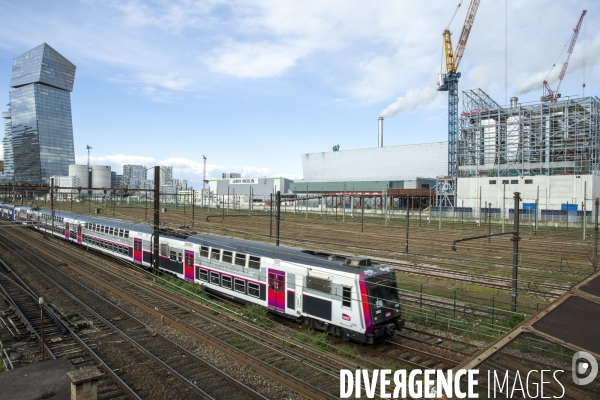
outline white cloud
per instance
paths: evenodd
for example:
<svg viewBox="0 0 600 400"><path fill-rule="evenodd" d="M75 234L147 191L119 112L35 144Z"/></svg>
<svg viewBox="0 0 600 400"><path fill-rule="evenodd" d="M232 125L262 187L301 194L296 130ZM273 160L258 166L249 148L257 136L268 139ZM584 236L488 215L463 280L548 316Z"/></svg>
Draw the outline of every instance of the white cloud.
<svg viewBox="0 0 600 400"><path fill-rule="evenodd" d="M212 71L233 76L240 78L261 78L279 76L287 70L295 65L298 59L306 54L306 50L302 50L302 46L296 46L291 43L270 43L266 42L252 43L246 43L232 42L224 45L214 50L209 54L200 58Z"/></svg>

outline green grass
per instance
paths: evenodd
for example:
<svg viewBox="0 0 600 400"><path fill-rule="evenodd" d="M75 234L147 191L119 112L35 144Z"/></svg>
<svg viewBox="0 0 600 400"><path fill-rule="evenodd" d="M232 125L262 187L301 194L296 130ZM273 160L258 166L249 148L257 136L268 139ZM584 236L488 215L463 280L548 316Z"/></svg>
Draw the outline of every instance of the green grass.
<svg viewBox="0 0 600 400"><path fill-rule="evenodd" d="M172 277L167 275L164 275L156 278L155 283L158 286L166 289L170 291L174 290L182 294L191 295L205 299L209 297L205 290L204 286L194 283L187 282L177 278Z"/></svg>
<svg viewBox="0 0 600 400"><path fill-rule="evenodd" d="M248 318L249 320L254 321L261 325L267 326L271 326L273 322L271 316L266 308L258 305L250 304L245 306L242 312L244 316Z"/></svg>

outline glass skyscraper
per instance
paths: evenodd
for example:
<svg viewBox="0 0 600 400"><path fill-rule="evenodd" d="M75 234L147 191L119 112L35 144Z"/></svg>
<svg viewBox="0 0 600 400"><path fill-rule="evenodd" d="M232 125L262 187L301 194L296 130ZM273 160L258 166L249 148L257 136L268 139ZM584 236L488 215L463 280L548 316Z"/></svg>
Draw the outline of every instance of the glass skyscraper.
<svg viewBox="0 0 600 400"><path fill-rule="evenodd" d="M75 163L70 94L73 88L76 67L48 44L44 43L14 58L10 86L15 89L10 91L10 108L5 117L10 116L10 126L14 179L16 184L49 184L49 178L54 175L68 176L68 166ZM7 129L5 136L5 161L6 155Z"/></svg>

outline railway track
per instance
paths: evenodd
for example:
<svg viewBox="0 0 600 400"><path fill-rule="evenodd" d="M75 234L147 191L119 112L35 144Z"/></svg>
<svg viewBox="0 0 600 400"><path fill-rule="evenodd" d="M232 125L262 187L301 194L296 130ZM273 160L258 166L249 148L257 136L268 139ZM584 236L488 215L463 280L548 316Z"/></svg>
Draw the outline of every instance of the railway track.
<svg viewBox="0 0 600 400"><path fill-rule="evenodd" d="M37 294L19 278L4 262L0 260L0 293L10 305L14 315L11 316L12 326L9 330L17 339L22 337L27 332L33 334L41 343L41 327L43 322L44 330L44 344L46 357L51 359L66 358L76 368L100 366L102 374L98 382L98 399L112 399L119 400L140 398L126 383L121 380L115 372L106 365L103 361L91 348L78 338L74 331L55 314L48 306L44 305L41 312Z"/></svg>
<svg viewBox="0 0 600 400"><path fill-rule="evenodd" d="M161 390L166 390L177 398L206 398L213 399L248 398L263 399L263 396L203 360L198 356L159 333L109 300L101 296L65 274L53 265L40 259L27 250L1 234L0 239L3 248L12 252L15 257L40 279L44 280L46 285L50 285L68 300L68 306L77 309L78 319L86 322L87 328L78 332L77 336L90 347L95 349L103 362L119 374L120 378L142 398L165 398ZM155 385L140 384L139 373L149 373ZM37 265L43 265L43 270Z"/></svg>
<svg viewBox="0 0 600 400"><path fill-rule="evenodd" d="M136 276L133 280L124 277L102 268L78 269L71 262L81 258L81 254L60 254L60 260L68 261L69 266L77 270L77 274L110 291L167 324L222 351L274 380L282 382L298 393L311 398L333 398L339 391L339 376L340 362L332 364L336 357L330 354L318 356L302 350L303 344L299 342L294 343L288 337L282 340L266 337L248 329L233 328L224 323L221 315L211 315L214 311L200 307L196 304L183 306L148 284L148 276L140 277L141 269L133 270ZM61 243L60 248L73 247L52 239L52 243ZM140 284L140 279L146 283Z"/></svg>
<svg viewBox="0 0 600 400"><path fill-rule="evenodd" d="M376 262L388 265L392 267L397 271L410 274L416 274L437 279L448 281L472 284L476 285L504 291L512 291L512 282L511 278L488 275L475 274L468 272L457 271L424 266L416 263L404 263L385 260L378 261L374 260ZM570 287L541 283L534 285L545 288L553 291L544 291L525 286L519 287L519 292L554 298L558 298L567 291ZM521 281L520 285L529 284L533 284L533 282Z"/></svg>

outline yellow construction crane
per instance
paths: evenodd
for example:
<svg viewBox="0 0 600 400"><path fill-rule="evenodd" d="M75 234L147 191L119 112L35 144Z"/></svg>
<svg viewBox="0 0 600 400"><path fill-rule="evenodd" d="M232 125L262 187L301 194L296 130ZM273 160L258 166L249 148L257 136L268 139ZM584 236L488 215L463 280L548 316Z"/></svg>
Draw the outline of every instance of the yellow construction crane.
<svg viewBox="0 0 600 400"><path fill-rule="evenodd" d="M446 63L446 69L445 73L441 72L439 76L439 91L448 91L448 175L455 176L456 160L456 142L458 126L458 79L462 75L457 70L463 55L468 39L480 2L480 0L471 0L459 40L455 52L453 49L449 24L443 33L443 44ZM462 3L461 0L450 22L451 23Z"/></svg>

